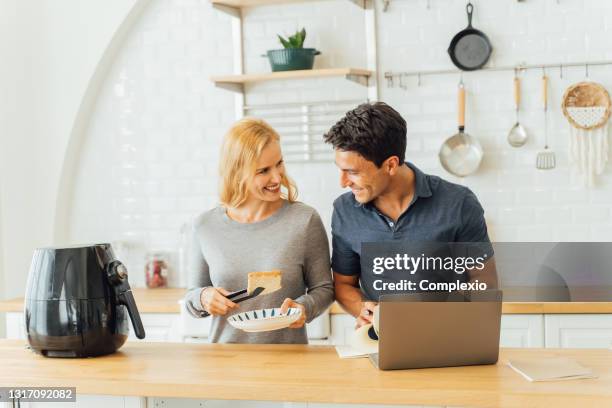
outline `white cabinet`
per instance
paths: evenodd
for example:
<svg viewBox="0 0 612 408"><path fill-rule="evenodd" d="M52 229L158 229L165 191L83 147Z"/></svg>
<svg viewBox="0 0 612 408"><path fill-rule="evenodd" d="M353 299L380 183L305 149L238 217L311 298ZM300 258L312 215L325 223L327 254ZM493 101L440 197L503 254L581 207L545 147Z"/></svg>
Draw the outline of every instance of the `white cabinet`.
<svg viewBox="0 0 612 408"><path fill-rule="evenodd" d="M185 341L192 342L206 342L209 333L211 322L211 318L197 318L188 313L184 304L185 299L179 300L180 310L180 332L181 336Z"/></svg>
<svg viewBox="0 0 612 408"><path fill-rule="evenodd" d="M22 402L16 403L10 402L0 403L0 408L11 408L15 407L26 408L47 408L50 406L54 408L108 408L112 407L133 408L146 408L147 398L128 396L90 395L82 395L77 393L77 402Z"/></svg>
<svg viewBox="0 0 612 408"><path fill-rule="evenodd" d="M160 314L154 313L145 313L140 315L146 334L145 340L139 340L135 337L133 329L130 321L130 331L128 341L140 341L161 342L165 341L178 342L182 341L180 334L179 326L180 322L179 315L175 313ZM21 312L9 312L6 319L7 339L26 339L25 321Z"/></svg>
<svg viewBox="0 0 612 408"><path fill-rule="evenodd" d="M502 316L500 339L500 347L594 348L612 348L612 314L513 314ZM185 317L177 313L160 314L156 313L142 313L141 317L146 333L145 340L137 340L131 328L129 341L174 342L206 342L209 319L193 319L189 322L192 332L195 324L201 324L196 329L198 336L185 336ZM345 314L336 314L330 315L326 313L308 325L309 344L322 344L345 345L354 329L355 321L352 316ZM23 312L10 312L6 314L7 339L26 339Z"/></svg>
<svg viewBox="0 0 612 408"><path fill-rule="evenodd" d="M503 315L501 320L500 343L500 347L527 348L540 348L545 346L544 316L540 314L515 314L511 315Z"/></svg>
<svg viewBox="0 0 612 408"><path fill-rule="evenodd" d="M348 314L335 314L331 316L331 327L332 327L330 340L330 344L335 345L346 345L348 342L350 334L354 331L355 327L355 318Z"/></svg>
<svg viewBox="0 0 612 408"><path fill-rule="evenodd" d="M22 312L8 312L6 315L6 337L9 339L26 339L25 323Z"/></svg>
<svg viewBox="0 0 612 408"><path fill-rule="evenodd" d="M209 408L390 408L398 406L367 404L348 404L326 403L298 402L253 401L221 400L206 400L184 399L154 398L148 398L148 408L200 408L204 407ZM423 408L422 406L402 405L399 408ZM428 408L436 408L429 405Z"/></svg>
<svg viewBox="0 0 612 408"><path fill-rule="evenodd" d="M306 325L308 338L310 344L326 344L326 343L330 336L331 330L331 326L329 310L314 319Z"/></svg>
<svg viewBox="0 0 612 408"><path fill-rule="evenodd" d="M500 346L505 347L544 347L544 320L543 315L533 315L525 314L523 315L503 315L501 323ZM346 314L337 314L332 316L332 330L331 343L335 345L343 345L347 344L350 334L354 331L355 323L354 317Z"/></svg>
<svg viewBox="0 0 612 408"><path fill-rule="evenodd" d="M136 339L132 325L130 327L129 340L133 340L155 342L181 342L182 340L180 333L180 319L178 314L174 313L167 313L163 314L153 313L144 313L140 316L145 329L146 337L142 340Z"/></svg>
<svg viewBox="0 0 612 408"><path fill-rule="evenodd" d="M147 336L142 341L136 338L130 321L129 341L170 342L206 342L211 319L196 319L185 313L141 313L141 319ZM310 344L328 344L331 330L330 315L326 312L306 325ZM9 312L6 319L7 339L26 339L26 334L23 313L19 312Z"/></svg>
<svg viewBox="0 0 612 408"><path fill-rule="evenodd" d="M608 314L553 314L545 316L546 344L545 346L551 348L608 348L612 347L612 315Z"/></svg>

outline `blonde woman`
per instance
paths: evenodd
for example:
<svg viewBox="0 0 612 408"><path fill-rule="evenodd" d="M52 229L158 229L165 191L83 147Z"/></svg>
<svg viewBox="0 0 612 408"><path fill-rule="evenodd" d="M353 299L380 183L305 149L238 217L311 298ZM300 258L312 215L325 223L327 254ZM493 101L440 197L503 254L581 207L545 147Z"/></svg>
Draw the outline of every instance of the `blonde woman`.
<svg viewBox="0 0 612 408"><path fill-rule="evenodd" d="M194 239L190 271L191 288L186 295L186 301L213 316L209 338L211 342L234 343L308 343L305 324L326 310L333 300L333 286L331 278L328 241L321 219L314 209L297 201L297 189L286 173L277 132L262 120L247 118L236 123L225 136L220 159L220 206L206 212L197 218L194 224ZM249 333L233 328L225 319L237 312L271 307L296 307L302 310L301 318L288 328L269 332ZM282 288L270 294L262 295L238 304L224 297L230 293L247 287L247 275L250 271L282 270ZM197 311L189 310L197 318Z"/></svg>

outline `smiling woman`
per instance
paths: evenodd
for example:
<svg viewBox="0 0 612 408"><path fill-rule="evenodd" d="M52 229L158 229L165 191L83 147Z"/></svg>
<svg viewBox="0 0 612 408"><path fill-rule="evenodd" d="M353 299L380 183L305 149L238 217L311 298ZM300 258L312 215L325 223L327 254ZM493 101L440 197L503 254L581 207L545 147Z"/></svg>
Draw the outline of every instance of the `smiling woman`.
<svg viewBox="0 0 612 408"><path fill-rule="evenodd" d="M222 148L220 167L220 196L221 202L239 216L239 208L244 206L247 201L260 201L279 204L281 198L294 202L297 197L297 190L294 183L286 174L279 141L280 137L276 131L263 120L249 118L240 121L231 128L227 135ZM281 186L286 189L286 194L281 194Z"/></svg>
<svg viewBox="0 0 612 408"><path fill-rule="evenodd" d="M194 224L192 252L189 270L191 288L186 297L187 310L196 317L202 316L202 310L213 316L209 339L213 342L252 343L307 343L305 324L324 312L333 300L328 241L321 219L314 209L297 201L297 189L286 173L277 132L263 120L248 118L237 122L225 136L220 159L220 206L206 212L196 219ZM284 313L290 308L300 309L301 317L286 328L269 332L249 333L228 325L227 317L245 311L280 307ZM248 286L249 272L279 270L281 274L281 288L269 294L263 293L239 304L230 300L230 292L242 290Z"/></svg>

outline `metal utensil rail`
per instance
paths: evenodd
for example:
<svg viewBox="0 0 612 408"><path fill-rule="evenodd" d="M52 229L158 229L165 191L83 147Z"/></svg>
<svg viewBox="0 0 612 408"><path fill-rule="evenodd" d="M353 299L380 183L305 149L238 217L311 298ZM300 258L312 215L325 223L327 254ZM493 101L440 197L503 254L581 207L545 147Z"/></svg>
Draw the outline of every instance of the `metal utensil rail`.
<svg viewBox="0 0 612 408"><path fill-rule="evenodd" d="M456 69L448 69L398 72L388 71L384 72L384 77L387 81L388 87L393 87L395 78L399 79L399 86L403 89L407 88L401 79L408 77L417 77L417 85L421 86L421 78L425 76L440 75L461 75L474 73L482 71L494 72L497 71L509 71L520 72L530 70L537 70L558 69L560 78L563 79L563 70L566 68L572 68L581 67L585 69L586 76L589 77L589 68L595 66L608 66L612 65L612 60L605 60L601 61L566 62L539 64L521 64L510 66L486 67L476 71L463 71Z"/></svg>

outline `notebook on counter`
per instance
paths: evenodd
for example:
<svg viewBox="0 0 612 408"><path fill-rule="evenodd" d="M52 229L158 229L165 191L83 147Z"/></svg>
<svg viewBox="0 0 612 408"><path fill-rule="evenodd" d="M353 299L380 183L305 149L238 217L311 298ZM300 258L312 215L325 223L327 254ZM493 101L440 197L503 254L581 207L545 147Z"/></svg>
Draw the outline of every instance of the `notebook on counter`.
<svg viewBox="0 0 612 408"><path fill-rule="evenodd" d="M350 346L342 346L338 345L340 346L335 346L336 351L338 355L341 359L348 358L368 358L369 354L368 353Z"/></svg>
<svg viewBox="0 0 612 408"><path fill-rule="evenodd" d="M508 361L507 365L530 381L554 381L580 379L597 378L591 369L583 366L574 360L564 357L547 357L543 358L532 358L526 359L514 358Z"/></svg>

